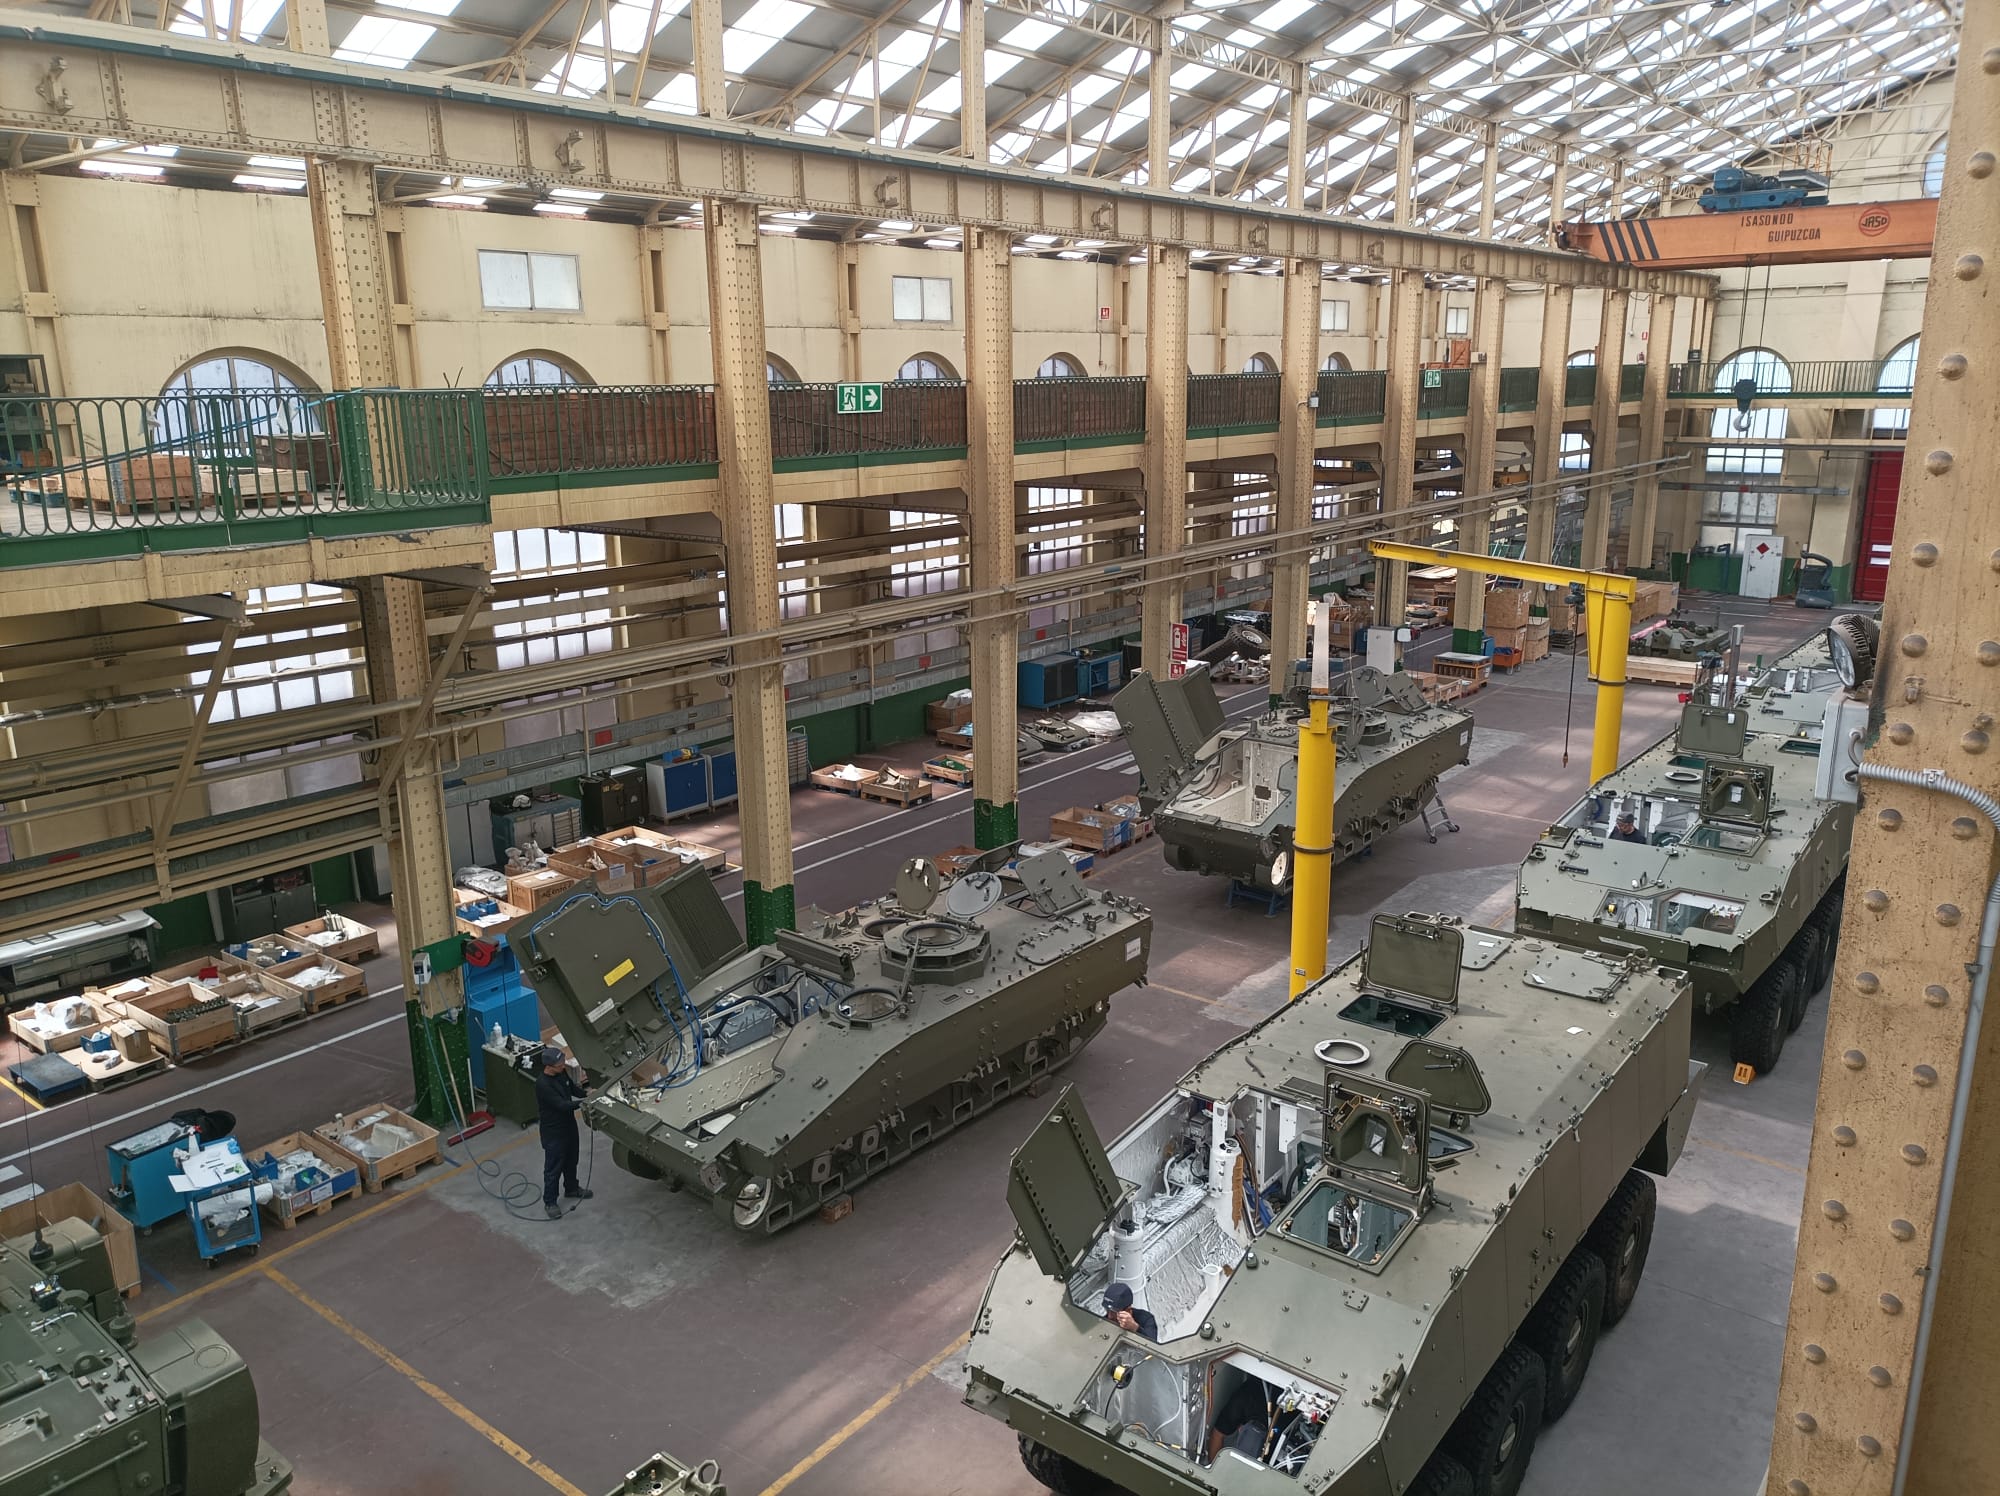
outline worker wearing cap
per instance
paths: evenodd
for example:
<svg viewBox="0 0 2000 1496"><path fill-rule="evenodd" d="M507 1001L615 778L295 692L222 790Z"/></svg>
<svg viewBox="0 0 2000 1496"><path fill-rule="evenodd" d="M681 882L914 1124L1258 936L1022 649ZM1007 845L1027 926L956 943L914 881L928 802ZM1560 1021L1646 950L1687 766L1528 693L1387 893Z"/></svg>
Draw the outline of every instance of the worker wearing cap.
<svg viewBox="0 0 2000 1496"><path fill-rule="evenodd" d="M591 1198L593 1193L579 1182L580 1137L576 1115L587 1094L570 1074L563 1050L550 1045L541 1051L541 1072L536 1081L539 1135L544 1155L543 1200L546 1217L559 1220L564 1213L558 1203L558 1186L569 1199L579 1201Z"/></svg>
<svg viewBox="0 0 2000 1496"><path fill-rule="evenodd" d="M1131 1288L1123 1282L1113 1282L1106 1290L1102 1302L1107 1320L1130 1332L1138 1334L1150 1341L1157 1342L1159 1338L1157 1319L1147 1310L1135 1307L1134 1294Z"/></svg>
<svg viewBox="0 0 2000 1496"><path fill-rule="evenodd" d="M1629 809L1623 809L1618 814L1609 839L1644 844L1647 838L1637 827L1634 813Z"/></svg>

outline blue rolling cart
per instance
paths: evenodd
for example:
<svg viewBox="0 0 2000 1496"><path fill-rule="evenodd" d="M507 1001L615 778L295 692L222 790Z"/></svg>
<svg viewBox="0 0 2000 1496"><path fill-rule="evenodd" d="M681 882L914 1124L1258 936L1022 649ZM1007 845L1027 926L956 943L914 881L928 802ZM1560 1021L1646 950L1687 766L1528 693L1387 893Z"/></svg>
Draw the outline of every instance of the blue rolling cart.
<svg viewBox="0 0 2000 1496"><path fill-rule="evenodd" d="M210 1268L231 1251L246 1250L254 1256L262 1241L261 1220L254 1193L261 1180L242 1156L238 1141L231 1137L206 1146L186 1161L190 1168L199 1168L203 1160L215 1166L214 1172L228 1176L197 1182L180 1194L190 1220L198 1252Z"/></svg>

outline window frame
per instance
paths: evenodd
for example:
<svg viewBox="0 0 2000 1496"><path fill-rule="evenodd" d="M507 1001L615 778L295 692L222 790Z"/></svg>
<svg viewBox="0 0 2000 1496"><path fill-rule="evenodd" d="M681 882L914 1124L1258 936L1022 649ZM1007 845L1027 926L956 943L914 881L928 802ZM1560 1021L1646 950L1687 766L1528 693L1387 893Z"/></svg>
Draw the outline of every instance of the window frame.
<svg viewBox="0 0 2000 1496"><path fill-rule="evenodd" d="M528 311L580 315L583 311L582 281L579 256L560 252L481 248L476 250L476 268L480 291L482 310L519 312ZM521 260L528 298L526 302L493 300L488 278L488 263L502 259ZM561 261L569 266L569 279L574 288L575 305L563 305L541 299L535 264L539 261Z"/></svg>
<svg viewBox="0 0 2000 1496"><path fill-rule="evenodd" d="M1320 304L1320 330L1322 334L1347 334L1351 329L1351 298L1331 298L1323 297Z"/></svg>
<svg viewBox="0 0 2000 1496"><path fill-rule="evenodd" d="M893 322L909 324L918 323L948 325L952 323L955 303L954 283L949 276L891 275L891 317ZM907 294L915 295L915 315L906 315L903 297ZM939 301L942 305L942 313L937 312Z"/></svg>

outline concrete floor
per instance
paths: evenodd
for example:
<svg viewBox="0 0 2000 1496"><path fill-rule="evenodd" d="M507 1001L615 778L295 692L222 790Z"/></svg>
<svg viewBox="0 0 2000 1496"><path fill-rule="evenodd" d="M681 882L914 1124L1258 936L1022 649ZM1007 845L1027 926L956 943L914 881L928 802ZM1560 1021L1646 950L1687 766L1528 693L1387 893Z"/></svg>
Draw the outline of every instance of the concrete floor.
<svg viewBox="0 0 2000 1496"><path fill-rule="evenodd" d="M296 1464L298 1492L594 1496L655 1448L718 1461L738 1496L1030 1496L1008 1430L959 1407L959 1347L977 1297L1013 1226L1003 1198L1006 1159L1046 1106L1018 1100L858 1192L853 1217L759 1241L737 1237L697 1204L618 1172L596 1147L593 1201L560 1224L511 1216L489 1190L538 1162L531 1138L504 1127L390 1195L345 1202L293 1233L271 1234L260 1257L204 1273L179 1222L141 1240L146 1323L204 1317L242 1351L256 1372L266 1436ZM1778 1071L1747 1088L1729 1084L1721 1025L1697 1023L1697 1052L1714 1067L1680 1168L1660 1186L1661 1213L1645 1287L1627 1320L1605 1340L1576 1408L1543 1440L1524 1489L1532 1496L1752 1493L1765 1467L1823 1021L1817 1002ZM1570 754L1561 762L1570 661L1558 656L1510 675L1474 698L1474 761L1444 786L1461 831L1432 846L1415 827L1334 874L1333 955L1351 953L1375 909L1445 908L1504 924L1515 868L1531 838L1586 788L1591 692L1578 661ZM1150 985L1118 998L1109 1029L1068 1071L1106 1138L1166 1091L1191 1063L1281 1002L1288 922L1225 903L1221 884L1167 871L1153 841L1101 862L1097 878L1153 907L1156 926ZM230 1108L253 1143L410 1090L399 997L391 991L288 1035L127 1090L31 1115L0 1109L0 1159L25 1167L30 1144L41 1183L80 1179L103 1190L102 1146L187 1102ZM895 814L843 796L795 796L799 901L838 909L887 887L902 858L971 841L969 792ZM1128 755L1115 743L1024 769L1021 824L1032 833L1055 810L1134 789ZM1823 622L1814 614L1735 603L1752 651L1778 652ZM1672 691L1638 686L1628 694L1627 753L1665 732L1679 711ZM681 823L704 839L734 844L732 818ZM1262 687L1231 697L1232 711L1256 710ZM398 979L387 958L372 964L378 983ZM922 744L887 756L915 764Z"/></svg>

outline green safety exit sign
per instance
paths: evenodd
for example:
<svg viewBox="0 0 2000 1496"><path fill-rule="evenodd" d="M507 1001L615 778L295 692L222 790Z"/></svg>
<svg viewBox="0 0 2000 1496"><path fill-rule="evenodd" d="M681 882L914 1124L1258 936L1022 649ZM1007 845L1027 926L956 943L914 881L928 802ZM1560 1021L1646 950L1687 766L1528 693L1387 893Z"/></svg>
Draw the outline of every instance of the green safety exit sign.
<svg viewBox="0 0 2000 1496"><path fill-rule="evenodd" d="M1442 369L1424 369L1422 373L1422 388L1433 389L1442 387Z"/></svg>
<svg viewBox="0 0 2000 1496"><path fill-rule="evenodd" d="M837 385L837 411L842 414L877 413L883 409L884 395L884 384L877 383L841 383Z"/></svg>

